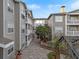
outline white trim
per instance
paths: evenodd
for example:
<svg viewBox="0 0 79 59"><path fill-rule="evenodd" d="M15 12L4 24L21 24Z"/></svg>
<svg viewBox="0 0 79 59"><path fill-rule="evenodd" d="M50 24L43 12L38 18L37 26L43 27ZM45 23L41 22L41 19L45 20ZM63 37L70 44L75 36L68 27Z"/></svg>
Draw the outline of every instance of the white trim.
<svg viewBox="0 0 79 59"><path fill-rule="evenodd" d="M0 47L5 48L9 47L10 45L14 45L14 42L15 41L11 42L5 45L6 44L1 44L0 42Z"/></svg>

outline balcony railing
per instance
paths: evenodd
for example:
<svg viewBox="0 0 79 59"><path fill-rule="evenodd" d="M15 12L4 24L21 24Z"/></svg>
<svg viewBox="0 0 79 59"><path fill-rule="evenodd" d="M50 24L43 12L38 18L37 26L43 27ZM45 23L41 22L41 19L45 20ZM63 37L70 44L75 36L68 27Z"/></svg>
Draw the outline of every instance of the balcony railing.
<svg viewBox="0 0 79 59"><path fill-rule="evenodd" d="M68 18L67 23L67 24L74 25L79 25L79 20L78 19L74 20L69 20Z"/></svg>
<svg viewBox="0 0 79 59"><path fill-rule="evenodd" d="M79 31L67 31L67 36L79 36Z"/></svg>

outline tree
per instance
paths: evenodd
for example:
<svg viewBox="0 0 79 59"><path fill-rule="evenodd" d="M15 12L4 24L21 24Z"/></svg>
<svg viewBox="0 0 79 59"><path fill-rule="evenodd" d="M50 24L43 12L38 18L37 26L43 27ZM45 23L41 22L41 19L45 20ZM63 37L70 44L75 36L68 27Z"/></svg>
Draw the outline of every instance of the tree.
<svg viewBox="0 0 79 59"><path fill-rule="evenodd" d="M56 36L52 39L51 43L52 41L52 45L54 49L53 49L56 57L54 58L56 59L60 59L60 49L62 49L66 47L66 45L62 43L62 41L63 37L60 37Z"/></svg>
<svg viewBox="0 0 79 59"><path fill-rule="evenodd" d="M36 32L37 36L41 39L41 41L45 42L49 39L50 29L48 26L40 26L36 27Z"/></svg>

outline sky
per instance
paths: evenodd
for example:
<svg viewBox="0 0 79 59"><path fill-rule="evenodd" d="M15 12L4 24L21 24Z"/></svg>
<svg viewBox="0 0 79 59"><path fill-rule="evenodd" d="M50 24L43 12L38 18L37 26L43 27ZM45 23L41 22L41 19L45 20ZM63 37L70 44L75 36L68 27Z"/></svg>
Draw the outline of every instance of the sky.
<svg viewBox="0 0 79 59"><path fill-rule="evenodd" d="M33 16L35 18L46 18L52 13L56 13L60 12L60 8L63 4L65 6L65 10L66 12L74 10L79 9L79 0L21 0L27 4L25 5L29 8L28 9L32 10Z"/></svg>

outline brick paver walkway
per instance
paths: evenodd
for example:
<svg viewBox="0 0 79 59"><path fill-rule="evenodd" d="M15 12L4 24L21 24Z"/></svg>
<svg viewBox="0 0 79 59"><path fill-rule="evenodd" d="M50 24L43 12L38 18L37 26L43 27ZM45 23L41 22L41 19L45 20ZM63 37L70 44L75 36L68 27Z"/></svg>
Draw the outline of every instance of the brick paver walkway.
<svg viewBox="0 0 79 59"><path fill-rule="evenodd" d="M22 54L22 59L48 59L47 56L47 55L50 51L46 49L40 47L39 43L38 45L38 40L36 39L34 40L33 40L29 47L28 47L22 52L23 56Z"/></svg>

